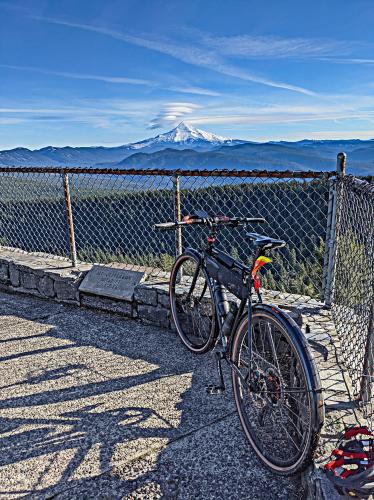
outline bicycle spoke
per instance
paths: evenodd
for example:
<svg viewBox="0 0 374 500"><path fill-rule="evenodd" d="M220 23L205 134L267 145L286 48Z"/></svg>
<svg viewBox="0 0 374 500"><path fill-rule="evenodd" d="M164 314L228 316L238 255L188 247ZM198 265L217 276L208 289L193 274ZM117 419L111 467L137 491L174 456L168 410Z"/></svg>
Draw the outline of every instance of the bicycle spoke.
<svg viewBox="0 0 374 500"><path fill-rule="evenodd" d="M241 407L246 410L245 424L261 455L268 461L282 465L293 464L303 452L309 441L311 421L311 411L309 403L309 391L305 386L305 379L299 359L292 345L277 322L269 320L260 316L258 320L254 320L252 335L251 362L249 358L249 348L245 345L246 335L243 328L242 343L238 368L240 372L238 379L241 389Z"/></svg>
<svg viewBox="0 0 374 500"><path fill-rule="evenodd" d="M282 422L279 422L280 426L283 428L287 435L294 445L297 450L300 450L300 448L295 442L289 433L287 429Z"/></svg>
<svg viewBox="0 0 374 500"><path fill-rule="evenodd" d="M268 322L267 324L267 330L271 348L274 361L279 374L281 373L278 360L277 355L275 348L274 342L271 331L271 328Z"/></svg>
<svg viewBox="0 0 374 500"><path fill-rule="evenodd" d="M289 396L290 397L298 404L302 404L306 410L307 409L309 408L301 402L300 399L296 399L294 396L293 397L291 393L287 393Z"/></svg>
<svg viewBox="0 0 374 500"><path fill-rule="evenodd" d="M171 307L173 319L176 325L178 333L189 349L195 352L208 350L214 339L215 325L215 313L214 306L208 282L208 278L199 262L191 256L181 256L179 266L172 276L171 291Z"/></svg>

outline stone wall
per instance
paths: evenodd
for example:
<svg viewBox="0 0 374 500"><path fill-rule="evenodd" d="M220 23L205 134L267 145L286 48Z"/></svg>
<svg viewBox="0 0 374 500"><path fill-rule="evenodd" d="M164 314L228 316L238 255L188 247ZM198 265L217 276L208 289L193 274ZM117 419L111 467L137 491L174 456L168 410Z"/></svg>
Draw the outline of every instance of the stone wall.
<svg viewBox="0 0 374 500"><path fill-rule="evenodd" d="M166 281L155 280L136 286L133 297L131 301L114 299L80 292L79 286L85 276L92 266L91 264L82 264L73 269L67 260L56 258L47 258L43 256L33 254L0 250L0 286L1 290L31 294L42 298L55 300L59 302L109 311L121 314L127 317L140 319L146 322L155 324L161 327L170 328L170 312L168 296L168 286Z"/></svg>
<svg viewBox="0 0 374 500"><path fill-rule="evenodd" d="M117 313L165 328L172 328L168 292L168 284L166 276L158 275L149 277L146 282L136 286L131 300L124 300L114 299L79 291L79 287L86 274L92 268L92 264L79 264L76 268L72 268L70 262L66 259L56 257L52 258L39 254L0 249L0 290L31 294L42 298L55 300L59 302L109 311ZM320 307L319 303L309 297L304 297L270 291L266 291L265 296L266 301L281 305L300 325L302 318L302 314L314 307Z"/></svg>

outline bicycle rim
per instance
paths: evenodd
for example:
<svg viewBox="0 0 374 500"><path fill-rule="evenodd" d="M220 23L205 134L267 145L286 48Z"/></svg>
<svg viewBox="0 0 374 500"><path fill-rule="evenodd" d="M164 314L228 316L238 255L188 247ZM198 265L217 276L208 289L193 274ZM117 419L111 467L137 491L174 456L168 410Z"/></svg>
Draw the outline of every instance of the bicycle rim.
<svg viewBox="0 0 374 500"><path fill-rule="evenodd" d="M240 373L233 372L233 385L235 399L241 423L247 437L260 459L275 472L283 474L292 474L304 469L311 460L317 439L313 432L314 424L313 400L304 360L295 344L292 331L270 314L263 312L253 314L251 358L247 343L248 320L244 319L239 326L233 345L233 360Z"/></svg>
<svg viewBox="0 0 374 500"><path fill-rule="evenodd" d="M170 285L170 300L172 316L176 329L181 339L188 349L196 353L201 353L206 352L214 346L217 337L216 328L216 317L214 304L209 283L209 278L205 270L201 266L199 261L191 255L181 255L176 261L171 272Z"/></svg>

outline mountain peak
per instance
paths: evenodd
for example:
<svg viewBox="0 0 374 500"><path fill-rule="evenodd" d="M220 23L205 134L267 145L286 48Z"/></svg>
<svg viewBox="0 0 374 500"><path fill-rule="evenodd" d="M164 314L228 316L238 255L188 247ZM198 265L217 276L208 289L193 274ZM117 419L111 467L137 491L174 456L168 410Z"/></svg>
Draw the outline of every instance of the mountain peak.
<svg viewBox="0 0 374 500"><path fill-rule="evenodd" d="M174 130L186 131L190 131L191 132L195 130L197 130L196 129L187 123L183 121L181 122L180 122Z"/></svg>
<svg viewBox="0 0 374 500"><path fill-rule="evenodd" d="M237 141L216 135L210 133L196 128L182 120L176 127L169 131L139 142L127 145L127 150L137 150L145 148L150 148L154 151L170 147L178 149L190 148L191 147L196 149L205 150L215 148L224 145L230 145L241 141Z"/></svg>
<svg viewBox="0 0 374 500"><path fill-rule="evenodd" d="M224 143L231 140L224 137L218 136L202 130L197 129L189 124L182 121L179 125L170 131L160 135L153 139L169 142L178 143L192 143L196 142L219 143Z"/></svg>

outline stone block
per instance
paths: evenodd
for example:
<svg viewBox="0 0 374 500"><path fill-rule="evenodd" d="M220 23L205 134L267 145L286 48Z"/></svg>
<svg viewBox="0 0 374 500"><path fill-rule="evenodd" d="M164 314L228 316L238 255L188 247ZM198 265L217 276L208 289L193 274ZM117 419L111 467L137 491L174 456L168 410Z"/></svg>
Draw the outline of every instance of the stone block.
<svg viewBox="0 0 374 500"><path fill-rule="evenodd" d="M0 282L0 290L2 291L9 292L7 293L12 292L30 295L42 298L46 298L40 294L36 289L26 289L20 286L16 287L14 287L8 284L1 284Z"/></svg>
<svg viewBox="0 0 374 500"><path fill-rule="evenodd" d="M169 309L170 307L170 302L169 295L164 293L158 293L158 304L162 305L161 306Z"/></svg>
<svg viewBox="0 0 374 500"><path fill-rule="evenodd" d="M155 306L157 305L157 291L155 288L145 285L140 285L135 288L134 296L134 300L139 303L144 304Z"/></svg>
<svg viewBox="0 0 374 500"><path fill-rule="evenodd" d="M136 319L137 318L138 318L137 304L138 303L134 302L132 308L132 317Z"/></svg>
<svg viewBox="0 0 374 500"><path fill-rule="evenodd" d="M83 293L80 293L81 305L83 306L117 313L122 314L128 317L132 317L133 315L132 306L131 302L124 301L120 300L114 300L106 297L102 297L95 295L91 295Z"/></svg>
<svg viewBox="0 0 374 500"><path fill-rule="evenodd" d="M154 282L147 281L147 285L151 285L153 288L157 289L158 293L164 294L168 294L169 292L169 282L160 282L162 283L157 282L153 283Z"/></svg>
<svg viewBox="0 0 374 500"><path fill-rule="evenodd" d="M36 290L37 289L38 279L36 275L32 273L24 271L20 271L20 283L23 288Z"/></svg>
<svg viewBox="0 0 374 500"><path fill-rule="evenodd" d="M155 324L162 327L167 328L169 327L169 311L160 307L155 307L142 304L138 304L138 318L152 324Z"/></svg>
<svg viewBox="0 0 374 500"><path fill-rule="evenodd" d="M9 266L9 275L10 281L12 286L16 287L20 286L20 272L16 264L10 263Z"/></svg>
<svg viewBox="0 0 374 500"><path fill-rule="evenodd" d="M44 275L45 276L40 277L37 284L37 288L40 293L44 296L49 297L53 297L55 296L54 283L52 279L48 276Z"/></svg>
<svg viewBox="0 0 374 500"><path fill-rule="evenodd" d="M68 281L62 279L54 281L54 289L58 300L69 302L77 303L79 302L78 297L78 285L76 282L68 280Z"/></svg>
<svg viewBox="0 0 374 500"><path fill-rule="evenodd" d="M1 262L0 265L0 282L3 283L7 283L9 279L9 267L8 263L4 262Z"/></svg>

